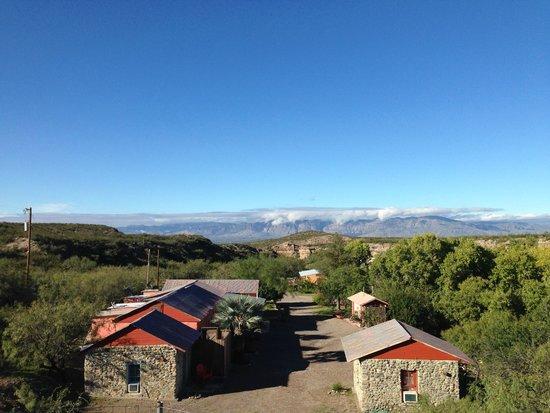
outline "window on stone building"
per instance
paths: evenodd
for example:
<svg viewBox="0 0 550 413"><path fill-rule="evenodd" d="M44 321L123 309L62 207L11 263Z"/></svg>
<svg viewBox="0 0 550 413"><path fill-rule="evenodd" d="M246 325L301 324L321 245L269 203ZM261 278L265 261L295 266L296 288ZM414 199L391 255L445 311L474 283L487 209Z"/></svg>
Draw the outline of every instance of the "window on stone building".
<svg viewBox="0 0 550 413"><path fill-rule="evenodd" d="M128 363L127 368L127 391L130 393L140 393L140 363Z"/></svg>
<svg viewBox="0 0 550 413"><path fill-rule="evenodd" d="M408 403L414 403L417 401L418 383L418 375L416 370L401 370L401 386L402 396L403 402Z"/></svg>

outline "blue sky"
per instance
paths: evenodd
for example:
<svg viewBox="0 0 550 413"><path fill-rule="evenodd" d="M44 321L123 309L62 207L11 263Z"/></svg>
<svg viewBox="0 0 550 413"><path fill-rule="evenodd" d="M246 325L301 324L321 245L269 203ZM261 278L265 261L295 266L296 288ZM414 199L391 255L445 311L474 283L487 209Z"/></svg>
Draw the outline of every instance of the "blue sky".
<svg viewBox="0 0 550 413"><path fill-rule="evenodd" d="M5 2L0 11L0 213L14 213L31 204L45 212L104 213L238 211L255 208L326 207L474 207L501 208L512 213L549 213L550 200L550 2L396 2L283 1L231 2Z"/></svg>

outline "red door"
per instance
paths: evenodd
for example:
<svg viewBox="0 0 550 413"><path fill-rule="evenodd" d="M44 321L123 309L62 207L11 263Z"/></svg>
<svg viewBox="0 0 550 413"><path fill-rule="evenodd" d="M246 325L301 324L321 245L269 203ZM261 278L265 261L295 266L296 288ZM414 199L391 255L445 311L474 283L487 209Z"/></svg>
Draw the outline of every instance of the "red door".
<svg viewBox="0 0 550 413"><path fill-rule="evenodd" d="M407 370L401 370L401 390L404 391L418 391L418 375L416 370L411 371Z"/></svg>

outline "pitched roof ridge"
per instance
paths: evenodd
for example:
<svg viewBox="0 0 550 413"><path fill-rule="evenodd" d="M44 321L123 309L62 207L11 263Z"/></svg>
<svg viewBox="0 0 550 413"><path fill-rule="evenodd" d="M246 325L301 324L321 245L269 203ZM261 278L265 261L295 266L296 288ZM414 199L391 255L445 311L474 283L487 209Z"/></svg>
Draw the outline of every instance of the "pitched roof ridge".
<svg viewBox="0 0 550 413"><path fill-rule="evenodd" d="M197 337L201 334L196 330L163 313L156 309L152 310L120 329L113 332L99 340L81 347L81 351L85 351L102 345L115 337L124 335L125 333L134 329L139 329L162 340L168 344L176 347L182 350L187 350L182 345L169 341L165 338L159 336L159 332L151 330L150 326L143 323L149 318L161 318L163 323L158 328L166 327L169 331L174 328L184 330L186 335L187 333Z"/></svg>
<svg viewBox="0 0 550 413"><path fill-rule="evenodd" d="M398 321L411 337L414 340L422 343L430 347L434 348L438 350L456 357L467 363L471 363L474 361L457 347L451 343L441 338L426 332L415 327L411 326L404 322ZM437 343L431 343L419 336L426 335L431 339ZM448 345L450 349L443 348ZM412 328L412 331L408 330Z"/></svg>

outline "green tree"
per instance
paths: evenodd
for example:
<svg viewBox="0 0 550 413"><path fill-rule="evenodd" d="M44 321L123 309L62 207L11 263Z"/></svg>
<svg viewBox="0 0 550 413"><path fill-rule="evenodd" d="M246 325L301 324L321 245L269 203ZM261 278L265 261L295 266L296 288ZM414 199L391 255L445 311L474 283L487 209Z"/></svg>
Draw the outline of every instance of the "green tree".
<svg viewBox="0 0 550 413"><path fill-rule="evenodd" d="M347 265L349 266L342 266L330 271L319 283L319 289L325 302L336 303L336 308L340 310L342 301L349 295L349 292L353 290L354 280L359 277L359 271L357 267Z"/></svg>
<svg viewBox="0 0 550 413"><path fill-rule="evenodd" d="M550 326L547 320L548 302L544 302L528 316L517 317L507 311L488 311L478 320L468 322L444 332L444 338L452 342L478 361L479 379L484 391L480 393L485 407L489 412L511 412L520 411L545 412L550 408L550 389L548 385L550 362Z"/></svg>
<svg viewBox="0 0 550 413"><path fill-rule="evenodd" d="M437 301L437 308L450 320L454 322L462 322L472 320L477 320L487 308L490 295L488 288L489 285L488 281L480 277L470 277L460 283L457 289L452 289L444 287L439 293L439 298Z"/></svg>
<svg viewBox="0 0 550 413"><path fill-rule="evenodd" d="M368 243L363 240L357 239L348 242L343 248L344 254L344 260L347 264L351 264L360 267L366 267L372 257L371 251Z"/></svg>
<svg viewBox="0 0 550 413"><path fill-rule="evenodd" d="M173 261L169 261L167 265L166 271L171 274L169 278L197 279L208 278L209 279L216 265L209 261L201 259L195 259L182 263Z"/></svg>
<svg viewBox="0 0 550 413"><path fill-rule="evenodd" d="M456 289L460 283L471 277L489 278L493 265L493 254L488 250L478 245L472 239L466 239L460 241L453 251L446 256L441 265L441 276L439 280L443 288Z"/></svg>
<svg viewBox="0 0 550 413"><path fill-rule="evenodd" d="M36 288L34 279L31 279L29 284L25 284L24 268L15 264L14 260L4 258L0 258L0 307L12 305L19 303L28 303L34 299L36 295Z"/></svg>
<svg viewBox="0 0 550 413"><path fill-rule="evenodd" d="M394 318L431 333L438 334L444 324L440 315L433 306L431 291L425 288L403 284L397 281L390 279L376 282L374 289L374 294L379 298L389 303L388 314L388 318Z"/></svg>
<svg viewBox="0 0 550 413"><path fill-rule="evenodd" d="M302 263L296 259L285 257L272 257L265 255L260 255L230 262L218 268L218 274L222 274L226 277L244 279L259 279L260 283L260 296L271 301L276 301L283 297L288 287L288 279L295 277L298 272L302 267Z"/></svg>
<svg viewBox="0 0 550 413"><path fill-rule="evenodd" d="M261 325L262 319L261 315L263 307L257 300L251 297L242 295L231 295L222 299L217 304L213 321L222 327L230 330L236 335L245 335L256 330Z"/></svg>
<svg viewBox="0 0 550 413"><path fill-rule="evenodd" d="M97 266L96 262L86 257L72 256L64 261L61 265L61 269L65 270L69 270L81 272L89 271L93 269Z"/></svg>
<svg viewBox="0 0 550 413"><path fill-rule="evenodd" d="M447 254L452 250L452 244L445 239L439 238L432 234L426 234L408 239L400 240L392 248L376 257L370 265L370 270L373 278L384 279L393 279L407 285L419 285L434 286L436 281L440 275L440 267Z"/></svg>
<svg viewBox="0 0 550 413"><path fill-rule="evenodd" d="M90 326L90 320L96 309L91 305L76 299L55 304L51 304L46 302L36 301L28 308L21 308L12 315L3 334L3 349L7 359L23 368L37 368L44 367L52 369L62 374L69 360L77 350Z"/></svg>
<svg viewBox="0 0 550 413"><path fill-rule="evenodd" d="M518 288L524 280L533 279L539 280L541 277L541 270L537 264L537 260L532 253L532 249L522 245L514 245L507 248L504 248L499 251L495 259L495 266L491 278L493 285L505 291Z"/></svg>

